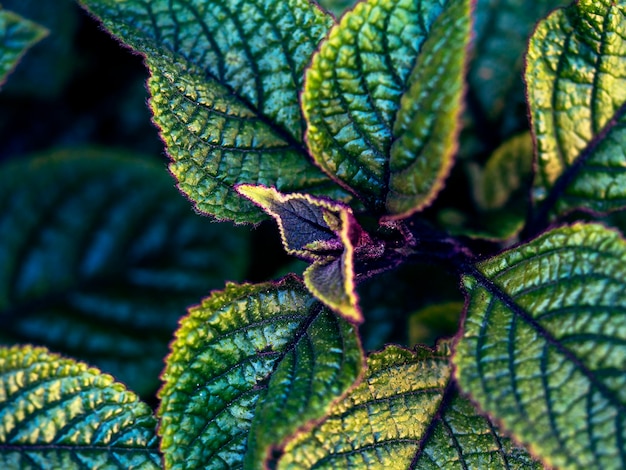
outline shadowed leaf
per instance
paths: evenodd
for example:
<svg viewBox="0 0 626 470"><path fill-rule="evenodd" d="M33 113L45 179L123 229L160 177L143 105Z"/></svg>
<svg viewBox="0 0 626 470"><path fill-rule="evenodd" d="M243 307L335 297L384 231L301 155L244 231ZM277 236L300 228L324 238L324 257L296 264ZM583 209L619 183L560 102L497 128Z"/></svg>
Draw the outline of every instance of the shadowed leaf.
<svg viewBox="0 0 626 470"><path fill-rule="evenodd" d="M274 448L279 448L283 440L301 426L324 416L329 405L347 390L359 376L361 369L361 351L355 328L326 309L307 292L301 282L290 276L278 284L240 285L229 284L224 291L214 293L199 306L192 308L177 332L163 377L165 384L159 394L162 400L159 412L161 423L159 431L162 437L161 447L168 468L242 468L246 449L250 465L260 466Z"/></svg>
<svg viewBox="0 0 626 470"><path fill-rule="evenodd" d="M111 377L84 364L49 353L45 348L26 347L0 348L0 466L5 469L74 469L86 470L101 468L125 470L132 469L161 469L160 456L157 449L156 422L149 407L138 400L137 396Z"/></svg>
<svg viewBox="0 0 626 470"><path fill-rule="evenodd" d="M578 224L552 230L534 240L479 264L475 272L464 279L469 298L463 334L458 343L454 360L460 385L484 409L496 418L521 441L550 465L561 468L584 469L594 468L619 469L626 465L626 332L624 328L626 307L626 243L617 233L599 225Z"/></svg>

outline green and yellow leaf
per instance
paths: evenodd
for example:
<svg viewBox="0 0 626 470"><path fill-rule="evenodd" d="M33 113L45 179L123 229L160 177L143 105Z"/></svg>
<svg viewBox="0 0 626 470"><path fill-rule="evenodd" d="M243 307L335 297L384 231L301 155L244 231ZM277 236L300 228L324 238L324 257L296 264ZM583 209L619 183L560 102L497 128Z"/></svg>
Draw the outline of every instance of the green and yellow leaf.
<svg viewBox="0 0 626 470"><path fill-rule="evenodd" d="M246 183L274 186L285 193L299 190L346 198L345 194L311 163L303 143L304 121L301 114L298 97L302 87L304 69L317 45L333 22L332 17L308 0L270 1L254 0L216 1L193 0L153 1L82 0L84 4L101 19L112 33L144 55L151 74L149 85L151 96L150 105L171 159L170 169L183 192L188 195L200 211L238 222L259 222L263 216L261 211L234 191L234 185Z"/></svg>
<svg viewBox="0 0 626 470"><path fill-rule="evenodd" d="M318 420L325 416L330 405L347 391L360 376L362 367L362 354L355 328L326 309L309 294L300 281L290 277L277 284L241 285L228 284L224 291L214 293L182 320L163 375L164 385L160 392L161 445L167 468L241 468L247 453L248 465L261 467L274 451L282 447L284 439L313 420Z"/></svg>
<svg viewBox="0 0 626 470"><path fill-rule="evenodd" d="M616 232L595 224L578 224L551 230L532 241L480 263L473 274L465 276L464 282L469 297L463 333L457 345L454 360L460 386L485 410L550 466L572 469L621 469L626 465L626 328L626 241Z"/></svg>
<svg viewBox="0 0 626 470"><path fill-rule="evenodd" d="M25 343L38 344L93 364L127 384L142 395L156 391L164 357L178 320L187 307L212 289L223 285L224 279L242 280L248 267L249 235L242 229L215 223L192 212L186 202L172 186L170 177L160 162L144 157L107 150L83 149L59 152L14 161L0 166L0 316L3 322L0 338L4 344Z"/></svg>
<svg viewBox="0 0 626 470"><path fill-rule="evenodd" d="M540 23L530 41L526 72L527 93L536 145L538 171L534 183L535 202L544 204L547 210L560 214L578 208L604 212L626 207L626 1L580 0L569 7L556 11Z"/></svg>
<svg viewBox="0 0 626 470"><path fill-rule="evenodd" d="M156 422L151 409L112 377L82 363L53 354L43 348L25 347L0 348L0 467L7 469L74 469L78 470L100 468L125 470L134 469L162 469L156 433Z"/></svg>

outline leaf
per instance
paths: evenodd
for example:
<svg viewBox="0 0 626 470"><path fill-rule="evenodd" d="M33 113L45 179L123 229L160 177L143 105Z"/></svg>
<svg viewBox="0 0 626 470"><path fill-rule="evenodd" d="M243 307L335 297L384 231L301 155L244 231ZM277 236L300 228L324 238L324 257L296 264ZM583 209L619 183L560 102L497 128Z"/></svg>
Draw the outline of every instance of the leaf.
<svg viewBox="0 0 626 470"><path fill-rule="evenodd" d="M283 195L274 189L261 186L239 185L237 191L257 204L277 221L285 250L291 254L312 262L303 275L306 286L316 297L347 320L356 323L361 323L363 319L358 307L358 298L355 291L354 254L355 249L368 244L369 238L359 225L349 207L335 201L312 197L306 194Z"/></svg>
<svg viewBox="0 0 626 470"><path fill-rule="evenodd" d="M158 386L158 378L171 336L184 309L213 288L223 285L224 279L242 279L248 264L248 233L230 226L222 226L195 215L173 187L162 164L110 151L84 149L58 152L31 159L23 159L0 167L0 299L0 320L4 342L39 344L92 363L126 383L140 394L153 393Z"/></svg>
<svg viewBox="0 0 626 470"><path fill-rule="evenodd" d="M48 32L44 27L25 19L14 13L4 10L0 7L0 86L4 83L8 75L14 68L25 53L27 49L31 47L46 36Z"/></svg>
<svg viewBox="0 0 626 470"><path fill-rule="evenodd" d="M434 345L442 337L453 336L457 330L460 315L463 310L463 303L453 301L451 302L439 303L431 304L411 314L408 320L408 340L409 344L417 344Z"/></svg>
<svg viewBox="0 0 626 470"><path fill-rule="evenodd" d="M330 12L331 12L336 16L341 16L349 7L353 7L356 2L353 0L320 0L320 5Z"/></svg>
<svg viewBox="0 0 626 470"><path fill-rule="evenodd" d="M304 69L317 45L334 20L308 0L295 0L267 2L259 0L235 0L227 2L198 0L158 0L153 2L101 0L82 0L110 31L145 56L151 75L149 87L152 96L150 105L171 159L170 169L178 181L180 189L192 199L197 208L218 218L244 222L259 222L263 214L234 191L235 184L247 183L274 186L283 192L302 191L326 194L341 198L347 196L310 162L303 141L304 122L300 110L298 97L302 87Z"/></svg>
<svg viewBox="0 0 626 470"><path fill-rule="evenodd" d="M534 185L534 202L544 204L545 210L561 214L578 207L600 212L605 212L626 207L626 172L624 168L626 133L626 1L581 0L568 8L557 11L540 23L530 42L526 72L527 89L532 125L536 143L538 170Z"/></svg>
<svg viewBox="0 0 626 470"><path fill-rule="evenodd" d="M444 6L438 1L415 2L405 1L372 0L359 3L354 9L344 15L339 25L334 27L315 55L306 75L305 89L302 97L304 113L308 123L306 140L315 161L330 175L361 198L371 210L396 216L417 210L427 204L433 197L449 168L451 147L437 149L444 154L428 157L431 148L421 139L428 137L436 147L456 134L456 119L460 106L465 52L470 29L469 1L451 0ZM419 181L413 181L417 173L428 170ZM425 135L416 128L426 123ZM417 195L427 187L427 194ZM391 149L394 138L400 139ZM445 86L440 93L432 92ZM407 152L418 151L409 157ZM438 52L444 42L446 47Z"/></svg>
<svg viewBox="0 0 626 470"><path fill-rule="evenodd" d="M344 393L360 375L362 355L355 328L327 310L306 292L303 285L292 276L277 284L241 285L228 284L224 291L214 293L199 306L192 308L176 334L163 376L165 383L159 394L162 400L159 412L161 423L159 430L167 468L242 468L246 448L250 464L261 465L270 452L280 447L283 439L300 427L325 415L330 404Z"/></svg>
<svg viewBox="0 0 626 470"><path fill-rule="evenodd" d="M561 468L582 469L596 468L617 469L626 466L626 332L624 325L626 306L626 242L615 232L597 224L578 224L554 229L532 241L480 263L472 274L463 279L469 298L463 334L458 343L454 360L459 384L482 408L493 416L549 465Z"/></svg>
<svg viewBox="0 0 626 470"><path fill-rule="evenodd" d="M470 469L539 468L523 450L514 447L508 439L500 435L494 425L478 414L468 401L459 397L449 385L451 371L445 346L435 353L424 347L411 351L390 345L381 352L373 353L368 359L368 371L364 380L341 402L335 405L326 419L312 429L296 436L287 446L277 469L344 468L374 469L397 468L459 468Z"/></svg>
<svg viewBox="0 0 626 470"><path fill-rule="evenodd" d="M0 464L1 468L46 469L56 468L71 469L161 469L155 429L156 422L149 407L110 376L79 362L56 355L43 348L25 347L0 348Z"/></svg>
<svg viewBox="0 0 626 470"><path fill-rule="evenodd" d="M475 8L475 29L476 33L475 52L468 74L468 83L477 105L491 124L488 131L493 135L495 126L499 127L501 132L508 133L523 126L527 126L523 82L521 78L524 64L523 55L526 49L528 40L537 21L548 14L550 10L570 2L569 0L477 0Z"/></svg>

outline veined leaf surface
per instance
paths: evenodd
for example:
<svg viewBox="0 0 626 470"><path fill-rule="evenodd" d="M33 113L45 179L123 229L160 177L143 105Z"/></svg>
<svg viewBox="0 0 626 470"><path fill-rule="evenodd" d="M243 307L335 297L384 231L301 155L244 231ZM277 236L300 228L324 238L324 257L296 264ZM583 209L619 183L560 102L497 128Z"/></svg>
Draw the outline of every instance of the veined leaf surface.
<svg viewBox="0 0 626 470"><path fill-rule="evenodd" d="M6 10L3 10L0 5L0 87L4 82L9 73L11 72L27 49L45 37L49 33L45 28L16 14Z"/></svg>
<svg viewBox="0 0 626 470"><path fill-rule="evenodd" d="M0 167L0 316L2 342L39 344L94 364L127 384L140 394L152 393L156 390L164 356L178 319L188 306L212 289L223 285L224 279L238 280L244 277L248 262L248 232L228 225L215 223L195 214L174 188L165 168L161 164L111 151L85 149L59 152L30 159L18 160Z"/></svg>
<svg viewBox="0 0 626 470"><path fill-rule="evenodd" d="M438 148L439 154L429 156L428 145L439 146L441 138L448 141L457 128L456 118L460 109L465 56L471 25L469 2L461 0L412 2L408 1L373 0L362 2L344 16L320 47L307 71L303 107L307 121L307 143L316 162L330 175L361 198L370 208L381 214L388 213L396 215L417 210L431 201L449 167L452 147ZM392 150L393 138L400 139Z"/></svg>
<svg viewBox="0 0 626 470"><path fill-rule="evenodd" d="M308 293L300 281L290 277L277 284L241 285L228 284L224 291L215 293L190 311L190 315L184 318L176 335L163 377L165 384L159 394L162 400L160 409L162 448L167 468L241 468L247 449L249 466L262 466L273 450L281 448L284 439L311 420L317 420L324 416L331 403L345 393L359 377L362 364L362 354L355 328L326 309Z"/></svg>
<svg viewBox="0 0 626 470"><path fill-rule="evenodd" d="M496 418L522 442L550 465L560 468L583 469L621 469L626 465L626 243L619 234L600 225L577 224L552 230L534 240L479 264L474 274L464 279L469 298L463 334L458 343L454 360L460 386L486 411Z"/></svg>
<svg viewBox="0 0 626 470"><path fill-rule="evenodd" d="M534 199L547 205L548 209L560 213L577 208L585 208L600 212L626 207L626 1L580 0L569 7L557 11L541 22L530 41L526 73L527 90L534 134L536 142L538 171L535 179Z"/></svg>
<svg viewBox="0 0 626 470"><path fill-rule="evenodd" d="M345 399L334 406L326 419L310 430L298 434L286 446L285 453L278 462L278 469L342 468L377 469L401 468L438 469L442 468L477 469L542 468L521 449L514 447L508 439L499 434L495 426L485 418L479 415L469 401L459 397L449 385L451 370L445 345L438 353L425 348L410 351L394 346L389 346L381 352L373 353L368 359L368 370L365 378Z"/></svg>
<svg viewBox="0 0 626 470"><path fill-rule="evenodd" d="M161 469L161 459L157 448L156 421L149 407L109 375L70 359L63 358L44 349L27 346L0 349L0 466L5 469L55 469L88 470L99 468L126 470L131 469Z"/></svg>
<svg viewBox="0 0 626 470"><path fill-rule="evenodd" d="M298 190L330 194L339 198L347 196L310 162L303 140L304 125L298 98L302 85L304 69L317 45L333 22L332 17L307 0L236 0L227 2L196 0L159 0L154 2L101 0L82 0L101 19L110 31L145 56L150 72L151 107L172 161L170 168L181 188L194 202L197 208L214 216L241 222L258 222L263 216L261 211L234 191L233 186L240 183L265 184L286 192Z"/></svg>

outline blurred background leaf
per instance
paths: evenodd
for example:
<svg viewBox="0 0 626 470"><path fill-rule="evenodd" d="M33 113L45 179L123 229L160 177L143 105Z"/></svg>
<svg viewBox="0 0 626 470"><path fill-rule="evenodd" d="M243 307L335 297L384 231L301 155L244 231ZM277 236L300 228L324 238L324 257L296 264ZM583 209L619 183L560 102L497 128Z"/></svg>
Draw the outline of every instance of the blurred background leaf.
<svg viewBox="0 0 626 470"><path fill-rule="evenodd" d="M40 344L96 365L144 395L155 391L168 344L179 319L190 304L197 302L212 289L223 286L225 280L243 280L249 265L248 230L227 224L218 224L194 214L188 203L176 190L163 165L116 151L85 149L59 152L4 164L0 170L0 206L4 208L0 216L0 321L3 342Z"/></svg>

